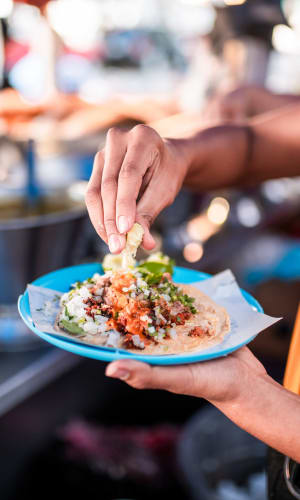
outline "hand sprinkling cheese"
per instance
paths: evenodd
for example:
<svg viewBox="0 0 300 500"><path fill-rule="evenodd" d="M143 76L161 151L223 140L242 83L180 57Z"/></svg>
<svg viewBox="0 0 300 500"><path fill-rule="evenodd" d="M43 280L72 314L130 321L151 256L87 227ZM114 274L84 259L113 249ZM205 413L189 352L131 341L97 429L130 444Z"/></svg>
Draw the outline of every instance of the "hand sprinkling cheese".
<svg viewBox="0 0 300 500"><path fill-rule="evenodd" d="M136 263L135 257L137 250L141 243L144 235L144 230L140 224L135 223L130 231L128 232L127 237L125 249L122 252L122 269L129 269L134 267Z"/></svg>

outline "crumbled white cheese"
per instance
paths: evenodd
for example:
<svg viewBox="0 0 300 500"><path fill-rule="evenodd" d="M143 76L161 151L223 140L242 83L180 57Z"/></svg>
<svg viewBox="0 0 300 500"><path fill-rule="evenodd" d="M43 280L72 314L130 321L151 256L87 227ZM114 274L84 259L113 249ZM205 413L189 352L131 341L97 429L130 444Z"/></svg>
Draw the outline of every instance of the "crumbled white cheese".
<svg viewBox="0 0 300 500"><path fill-rule="evenodd" d="M69 301L69 292L65 293L61 296L60 301L60 305L64 305L64 304L68 299Z"/></svg>
<svg viewBox="0 0 300 500"><path fill-rule="evenodd" d="M84 331L90 334L94 335L98 333L98 329L99 327L96 323L92 322L86 322L82 327Z"/></svg>
<svg viewBox="0 0 300 500"><path fill-rule="evenodd" d="M168 333L169 333L169 335L172 339L176 338L177 334L176 330L174 329L176 328L171 328Z"/></svg>
<svg viewBox="0 0 300 500"><path fill-rule="evenodd" d="M109 331L108 336L108 338L106 344L108 347L112 347L117 348L120 340L120 333L116 331L112 330L114 331Z"/></svg>
<svg viewBox="0 0 300 500"><path fill-rule="evenodd" d="M144 342L140 339L139 335L133 335L132 337L132 341L135 346L142 349L145 347Z"/></svg>
<svg viewBox="0 0 300 500"><path fill-rule="evenodd" d="M99 273L95 273L92 278L95 282L96 281L100 278L101 278L101 275Z"/></svg>

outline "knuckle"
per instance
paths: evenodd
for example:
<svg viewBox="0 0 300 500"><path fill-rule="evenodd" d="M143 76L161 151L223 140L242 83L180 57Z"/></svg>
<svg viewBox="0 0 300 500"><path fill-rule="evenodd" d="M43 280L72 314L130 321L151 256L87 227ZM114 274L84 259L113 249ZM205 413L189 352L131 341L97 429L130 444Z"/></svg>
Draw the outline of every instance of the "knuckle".
<svg viewBox="0 0 300 500"><path fill-rule="evenodd" d="M151 127L148 126L143 124L139 124L135 126L131 129L131 132L135 135L139 135L148 134L150 130L151 131L152 131Z"/></svg>
<svg viewBox="0 0 300 500"><path fill-rule="evenodd" d="M138 174L138 168L136 162L133 160L127 160L122 167L119 175L121 178L136 177Z"/></svg>
<svg viewBox="0 0 300 500"><path fill-rule="evenodd" d="M98 190L95 188L88 188L85 194L85 201L87 205L92 205L96 203L97 202L98 194Z"/></svg>
<svg viewBox="0 0 300 500"><path fill-rule="evenodd" d="M107 190L113 188L117 185L117 183L116 179L112 176L108 176L103 178L101 186L101 190Z"/></svg>
<svg viewBox="0 0 300 500"><path fill-rule="evenodd" d="M108 129L107 134L107 139L112 140L120 136L122 133L121 129L117 127L112 127Z"/></svg>
<svg viewBox="0 0 300 500"><path fill-rule="evenodd" d="M105 226L110 225L114 225L115 223L114 219L111 217L104 217L104 222Z"/></svg>
<svg viewBox="0 0 300 500"><path fill-rule="evenodd" d="M158 142L162 141L162 140L158 133L151 127L147 125L143 124L139 124L137 125L131 129L131 133L134 137L139 139L144 138L150 139L152 141Z"/></svg>
<svg viewBox="0 0 300 500"><path fill-rule="evenodd" d="M139 213L138 216L145 221L147 225L151 225L154 219L154 214L146 213Z"/></svg>
<svg viewBox="0 0 300 500"><path fill-rule="evenodd" d="M113 233L117 232L116 227L115 220L113 218L109 217L105 217L104 219L104 223L106 230L106 232L110 234Z"/></svg>

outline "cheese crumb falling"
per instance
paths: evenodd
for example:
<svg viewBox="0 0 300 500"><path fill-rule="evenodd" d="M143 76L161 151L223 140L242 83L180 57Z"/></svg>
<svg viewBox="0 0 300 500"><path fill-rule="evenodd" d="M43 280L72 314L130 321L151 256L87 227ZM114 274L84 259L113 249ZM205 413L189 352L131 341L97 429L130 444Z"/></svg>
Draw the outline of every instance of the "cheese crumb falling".
<svg viewBox="0 0 300 500"><path fill-rule="evenodd" d="M134 268L136 262L135 260L136 252L142 241L144 233L144 231L141 225L137 223L135 223L130 231L128 232L127 237L125 249L122 252L122 269Z"/></svg>

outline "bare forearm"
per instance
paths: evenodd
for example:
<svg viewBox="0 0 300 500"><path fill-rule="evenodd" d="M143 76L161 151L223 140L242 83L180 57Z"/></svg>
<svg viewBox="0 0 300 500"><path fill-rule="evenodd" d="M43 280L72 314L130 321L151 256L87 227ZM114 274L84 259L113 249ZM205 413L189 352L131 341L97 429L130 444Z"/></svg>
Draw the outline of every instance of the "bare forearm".
<svg viewBox="0 0 300 500"><path fill-rule="evenodd" d="M288 94L277 94L269 91L264 88L258 87L254 87L249 89L250 95L249 111L250 116L253 116L286 106L293 103L296 104L300 102L300 97L296 95Z"/></svg>
<svg viewBox="0 0 300 500"><path fill-rule="evenodd" d="M283 111L275 111L262 118L253 119L249 124L244 126L236 125L222 125L203 130L189 138L180 140L173 140L184 150L189 166L185 181L186 185L198 190L216 189L227 186L246 186L256 184L267 179L300 175L300 105L288 107Z"/></svg>
<svg viewBox="0 0 300 500"><path fill-rule="evenodd" d="M265 443L300 463L300 397L286 390L281 386L275 382L267 375L251 377L247 386L247 390L233 403L218 403L216 405L222 412L239 426Z"/></svg>

